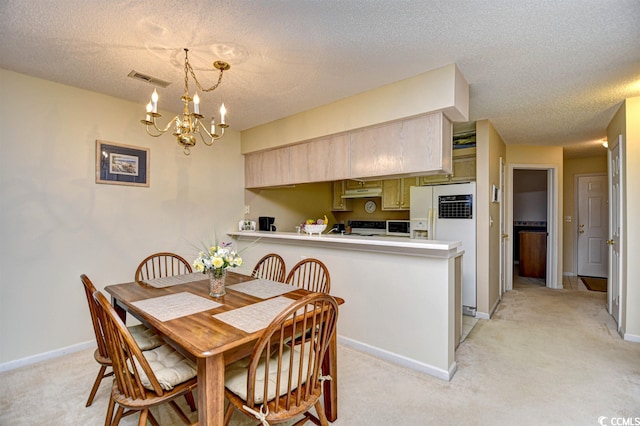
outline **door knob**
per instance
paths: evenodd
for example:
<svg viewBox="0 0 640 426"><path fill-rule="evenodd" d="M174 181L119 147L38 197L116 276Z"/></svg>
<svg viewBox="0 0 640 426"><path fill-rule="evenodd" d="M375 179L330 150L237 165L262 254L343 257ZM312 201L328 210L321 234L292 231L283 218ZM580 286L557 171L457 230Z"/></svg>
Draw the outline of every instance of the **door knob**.
<svg viewBox="0 0 640 426"><path fill-rule="evenodd" d="M579 228L579 233L582 234L584 233L584 224L580 224L579 226L580 230Z"/></svg>
<svg viewBox="0 0 640 426"><path fill-rule="evenodd" d="M508 234L504 233L501 235L503 239L504 239L508 238Z"/></svg>
<svg viewBox="0 0 640 426"><path fill-rule="evenodd" d="M606 244L608 245L612 245L614 244L614 240L610 239L608 240L606 240Z"/></svg>

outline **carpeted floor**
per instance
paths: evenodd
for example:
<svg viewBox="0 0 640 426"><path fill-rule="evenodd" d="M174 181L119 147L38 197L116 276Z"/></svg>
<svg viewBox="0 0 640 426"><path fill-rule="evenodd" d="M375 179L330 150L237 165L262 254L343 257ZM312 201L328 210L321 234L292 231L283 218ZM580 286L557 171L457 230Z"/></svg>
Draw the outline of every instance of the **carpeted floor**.
<svg viewBox="0 0 640 426"><path fill-rule="evenodd" d="M452 380L448 382L395 365L340 345L339 350L339 418L333 425L596 425L599 418L640 418L640 344L623 341L617 333L614 321L605 309L606 293L570 290L553 290L533 284L514 285L514 290L506 293L493 318L479 321L455 354L459 369ZM100 388L93 405L85 409L86 398L98 369L90 349L45 362L0 374L0 425L103 425L110 386L105 382ZM170 410L163 408L153 411L162 425L181 425ZM235 413L231 425L247 425L257 423ZM137 415L122 420L121 425L137 424Z"/></svg>
<svg viewBox="0 0 640 426"><path fill-rule="evenodd" d="M603 292L607 292L607 278L580 276L579 277L587 288L592 291Z"/></svg>

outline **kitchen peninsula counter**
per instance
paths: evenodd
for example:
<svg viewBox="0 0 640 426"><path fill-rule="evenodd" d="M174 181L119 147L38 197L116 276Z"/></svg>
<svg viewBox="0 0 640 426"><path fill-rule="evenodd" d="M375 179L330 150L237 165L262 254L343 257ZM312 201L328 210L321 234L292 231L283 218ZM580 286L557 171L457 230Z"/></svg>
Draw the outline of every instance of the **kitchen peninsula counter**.
<svg viewBox="0 0 640 426"><path fill-rule="evenodd" d="M340 307L338 337L340 343L407 367L427 373L448 381L456 371L455 350L459 342L462 327L461 294L461 267L464 250L460 242L421 240L404 237L343 235L335 234L308 235L290 232L240 231L228 233L242 252L243 264L240 272L250 274L257 261L267 253L277 253L285 259L287 274L300 259L317 258L327 266L331 279L331 293L345 300L345 304Z"/></svg>

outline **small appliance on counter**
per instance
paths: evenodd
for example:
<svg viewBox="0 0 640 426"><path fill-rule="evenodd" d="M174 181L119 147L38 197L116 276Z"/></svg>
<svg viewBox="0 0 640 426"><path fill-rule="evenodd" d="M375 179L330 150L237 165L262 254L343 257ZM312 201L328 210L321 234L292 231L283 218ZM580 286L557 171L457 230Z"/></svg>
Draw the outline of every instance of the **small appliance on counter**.
<svg viewBox="0 0 640 426"><path fill-rule="evenodd" d="M411 237L411 224L410 220L386 220L386 235L391 236Z"/></svg>
<svg viewBox="0 0 640 426"><path fill-rule="evenodd" d="M238 226L238 230L241 231L255 231L256 229L256 222L251 220L240 220Z"/></svg>
<svg viewBox="0 0 640 426"><path fill-rule="evenodd" d="M268 231L275 232L276 230L276 226L274 225L275 219L274 217L264 217L260 216L258 222L260 231Z"/></svg>

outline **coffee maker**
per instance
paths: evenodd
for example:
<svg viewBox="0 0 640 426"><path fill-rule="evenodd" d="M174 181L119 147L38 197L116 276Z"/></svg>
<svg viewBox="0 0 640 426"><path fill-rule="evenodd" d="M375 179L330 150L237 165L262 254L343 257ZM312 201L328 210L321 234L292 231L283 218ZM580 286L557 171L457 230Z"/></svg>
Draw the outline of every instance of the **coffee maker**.
<svg viewBox="0 0 640 426"><path fill-rule="evenodd" d="M274 217L261 217L263 216L259 217L259 230L262 231L272 231L272 232L276 231L276 226L274 225L275 219Z"/></svg>

